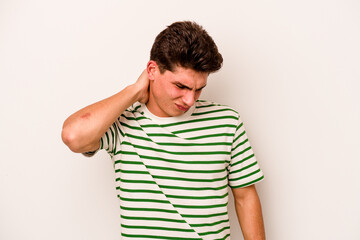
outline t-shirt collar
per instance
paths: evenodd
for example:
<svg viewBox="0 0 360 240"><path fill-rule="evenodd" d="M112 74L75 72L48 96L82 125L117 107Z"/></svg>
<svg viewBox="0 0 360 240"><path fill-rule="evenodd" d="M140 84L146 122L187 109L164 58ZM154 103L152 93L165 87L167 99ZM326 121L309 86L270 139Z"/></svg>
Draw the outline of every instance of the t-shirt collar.
<svg viewBox="0 0 360 240"><path fill-rule="evenodd" d="M161 124L173 123L175 122L184 121L186 120L191 116L195 109L195 104L191 107L190 107L188 111L181 115L173 117L159 117L155 115L150 112L145 104L141 104L141 106L139 109L139 111L144 113L144 117L145 116L151 119L155 122Z"/></svg>

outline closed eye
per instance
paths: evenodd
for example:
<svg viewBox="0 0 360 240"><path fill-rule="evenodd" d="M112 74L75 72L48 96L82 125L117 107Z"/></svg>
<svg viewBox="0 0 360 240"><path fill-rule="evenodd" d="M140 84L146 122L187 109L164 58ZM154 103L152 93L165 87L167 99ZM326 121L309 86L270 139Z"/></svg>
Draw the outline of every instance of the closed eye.
<svg viewBox="0 0 360 240"><path fill-rule="evenodd" d="M179 84L175 85L180 89L185 89L186 87L182 85L177 85Z"/></svg>
<svg viewBox="0 0 360 240"><path fill-rule="evenodd" d="M196 90L196 92L198 92L202 91L204 87L201 88Z"/></svg>
<svg viewBox="0 0 360 240"><path fill-rule="evenodd" d="M177 88L181 89L185 89L192 90L190 87L183 85L179 83L177 83L175 84ZM195 90L196 92L200 92L206 85L205 85L200 88Z"/></svg>
<svg viewBox="0 0 360 240"><path fill-rule="evenodd" d="M190 88L184 85L180 84L176 84L176 86L180 89L190 89Z"/></svg>

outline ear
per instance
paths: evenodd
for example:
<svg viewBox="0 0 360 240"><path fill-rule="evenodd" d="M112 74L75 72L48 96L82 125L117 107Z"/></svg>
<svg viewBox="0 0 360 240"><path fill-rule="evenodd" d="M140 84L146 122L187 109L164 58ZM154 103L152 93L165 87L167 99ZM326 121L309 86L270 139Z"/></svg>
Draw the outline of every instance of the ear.
<svg viewBox="0 0 360 240"><path fill-rule="evenodd" d="M149 80L155 80L157 75L161 73L160 72L159 68L157 64L154 60L150 60L147 65L147 69L148 77Z"/></svg>

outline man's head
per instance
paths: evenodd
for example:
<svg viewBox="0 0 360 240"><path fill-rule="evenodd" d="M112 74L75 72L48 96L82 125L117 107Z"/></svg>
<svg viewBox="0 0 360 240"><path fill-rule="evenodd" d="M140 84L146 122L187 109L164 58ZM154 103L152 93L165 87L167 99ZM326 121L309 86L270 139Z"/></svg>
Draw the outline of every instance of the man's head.
<svg viewBox="0 0 360 240"><path fill-rule="evenodd" d="M217 48L215 42L201 26L194 22L186 21L181 22L176 22L170 25L157 36L150 52L150 59L157 63L162 74L165 70L174 71L176 66L192 69L198 72L212 73L220 69L222 65L223 59Z"/></svg>
<svg viewBox="0 0 360 240"><path fill-rule="evenodd" d="M201 91L207 84L207 78L209 74L220 69L223 61L221 54L219 53L216 45L213 40L203 28L194 22L176 22L170 25L157 36L151 50L150 60L147 66L148 77L150 81L149 98L147 105L148 109L155 115L162 117L179 116L188 110L195 102L199 98Z"/></svg>

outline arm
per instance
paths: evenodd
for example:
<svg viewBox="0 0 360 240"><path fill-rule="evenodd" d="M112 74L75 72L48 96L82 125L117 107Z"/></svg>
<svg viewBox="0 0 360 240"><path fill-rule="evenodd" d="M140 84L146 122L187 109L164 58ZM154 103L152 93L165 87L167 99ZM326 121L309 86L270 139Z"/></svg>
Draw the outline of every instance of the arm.
<svg viewBox="0 0 360 240"><path fill-rule="evenodd" d="M74 152L80 153L97 150L100 146L100 139L102 136L116 119L130 106L137 101L145 103L148 99L148 90L149 82L147 74L147 70L144 70L138 79L134 84L128 86L116 94L110 97L88 106L76 112L66 119L63 125L62 134L62 141Z"/></svg>
<svg viewBox="0 0 360 240"><path fill-rule="evenodd" d="M242 230L243 234L245 240L265 240L265 233L260 201L258 195L256 191L255 184L247 187L241 188L232 188L237 216Z"/></svg>

